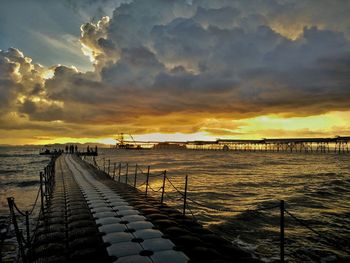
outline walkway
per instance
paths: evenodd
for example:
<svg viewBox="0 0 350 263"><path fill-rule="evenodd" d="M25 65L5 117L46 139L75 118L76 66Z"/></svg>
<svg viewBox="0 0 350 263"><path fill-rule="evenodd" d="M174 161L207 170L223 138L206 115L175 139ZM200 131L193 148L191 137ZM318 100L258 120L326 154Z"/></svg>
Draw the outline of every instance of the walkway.
<svg viewBox="0 0 350 263"><path fill-rule="evenodd" d="M98 227L99 232L105 234L102 238L105 244L111 244L107 249L108 255L116 258L118 262L175 262L187 262L189 258L181 252L172 249L176 246L168 239L161 238L164 234L158 230L153 229L154 225L147 220L139 211L131 206L119 195L114 190L95 179L89 170L85 169L74 159L72 155L65 155L65 159L71 171L83 194Z"/></svg>
<svg viewBox="0 0 350 263"><path fill-rule="evenodd" d="M215 235L187 217L183 217L181 213L151 198L145 198L144 194L125 184L116 182L81 160L76 155L68 154L63 154L56 161L55 187L51 198L47 205L45 215L39 222L39 227L35 237L31 258L36 262L104 262L139 263L162 262L171 263L194 262L256 262L249 254L237 248L232 247L229 242Z"/></svg>

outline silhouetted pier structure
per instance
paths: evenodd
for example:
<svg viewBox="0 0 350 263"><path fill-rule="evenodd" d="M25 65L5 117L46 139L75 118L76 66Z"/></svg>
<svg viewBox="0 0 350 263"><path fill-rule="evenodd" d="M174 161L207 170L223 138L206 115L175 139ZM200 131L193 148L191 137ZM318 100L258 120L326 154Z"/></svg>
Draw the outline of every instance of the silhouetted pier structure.
<svg viewBox="0 0 350 263"><path fill-rule="evenodd" d="M58 156L65 152L66 153L75 153L79 156L98 156L98 150L97 146L93 148L87 147L86 151L81 151L77 148L79 147L70 146L66 146L65 149L53 149L45 148L41 149L39 153L40 155L44 155L53 156L53 157Z"/></svg>
<svg viewBox="0 0 350 263"><path fill-rule="evenodd" d="M253 151L260 151L283 152L303 152L307 153L309 152L328 153L332 152L337 153L349 153L350 137L336 137L332 138L294 138L272 139L250 140L224 140L220 139L216 141L216 146L224 150Z"/></svg>
<svg viewBox="0 0 350 263"><path fill-rule="evenodd" d="M183 142L179 141L165 142L143 141L127 141L128 145L133 145L134 150L139 146L143 148L154 149L175 149L182 150L186 149L193 150L213 150L236 151L248 151L253 152L257 151L276 152L292 152L315 153L349 153L350 140L350 136L338 136L331 138L266 138L253 140L239 139L218 139L215 141L191 141Z"/></svg>

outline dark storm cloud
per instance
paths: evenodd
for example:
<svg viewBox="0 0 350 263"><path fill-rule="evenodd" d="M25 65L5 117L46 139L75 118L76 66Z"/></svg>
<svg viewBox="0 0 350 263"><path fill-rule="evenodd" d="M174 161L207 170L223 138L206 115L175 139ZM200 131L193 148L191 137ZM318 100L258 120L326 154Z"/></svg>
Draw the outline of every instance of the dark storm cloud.
<svg viewBox="0 0 350 263"><path fill-rule="evenodd" d="M190 112L206 112L211 116L221 113L244 117L272 113L289 113L307 115L334 110L343 110L347 108L349 79L346 61L350 47L349 41L342 32L305 26L298 40L291 40L272 29L268 24L269 18L265 15L284 11L286 5L278 1L261 1L261 13L247 12L249 5L234 1L222 1L218 3L194 0L191 6L182 1L169 1L153 0L149 2L139 1L122 5L116 9L110 21L102 20L97 24L89 23L82 27L82 40L95 54L95 62L101 70L99 81L93 81L85 75L77 72L62 75L57 71L53 81L48 81L48 87L53 98L61 100L103 105L108 111L101 108L94 114L94 120L99 115L106 115L120 116L120 112L129 116L133 116ZM340 58L346 56L341 67L334 66ZM298 4L290 2L292 8L298 8ZM55 89L49 86L57 79Z"/></svg>
<svg viewBox="0 0 350 263"><path fill-rule="evenodd" d="M154 54L150 63L154 64L155 58L166 66L182 68L182 73L157 68L155 72L145 62L140 63L143 69L142 73L152 77L144 82L136 65L126 67L122 59L111 66L106 66L102 72L108 72L108 81L110 85L114 76L116 87L150 86L150 95L160 96L156 107L168 112L185 109L194 111L201 110L238 113L255 111L269 113L269 108L275 113L279 111L294 111L299 107L304 109L301 114L307 114L307 108L310 107L310 114L314 114L319 102L322 107L321 112L335 109L344 109L345 105L329 102L330 108L324 109L324 102L341 94L346 97L348 80L346 70L339 71L318 65L319 61L327 62L329 57L341 57L349 48L349 42L342 33L329 30L321 30L316 27L305 27L301 37L295 41L290 40L263 24L256 27L255 31L247 30L243 27L237 27L243 20L241 12L233 8L220 8L214 9L199 7L187 18L173 18L169 23L169 19L176 10L182 10L171 1L162 4L159 10L166 9L164 13L158 12L156 17L148 13L141 18L135 17L138 10L145 5L139 1L116 10L110 25L115 24L119 27L109 27L107 36L118 46L148 46ZM135 27L131 34L118 28L132 20L131 28ZM280 11L281 5L275 2L269 13ZM212 25L209 21L218 21L219 25ZM117 50L123 58L125 50ZM156 71L156 76L152 85L148 84L153 80ZM221 21L214 18L218 16L222 17ZM346 85L339 86L341 80ZM235 23L234 15L239 21ZM139 36L134 33L142 31ZM167 104L170 109L164 109ZM134 23L139 20L143 22Z"/></svg>
<svg viewBox="0 0 350 263"><path fill-rule="evenodd" d="M160 125L157 131L172 131L178 129L192 132L199 129L206 118L241 118L258 116L272 113L305 116L337 110L349 110L350 60L349 26L343 11L350 9L347 1L306 1L301 2L292 0L230 1L135 0L118 6L110 19L104 18L97 22L89 22L81 26L81 42L94 61L94 71L85 73L68 66L53 66L54 76L47 80L30 77L39 75L28 72L28 67L35 67L30 61L18 61L20 56L4 56L0 63L3 72L0 79L0 92L7 101L18 101L11 106L34 121L64 121L70 123L112 124L116 122L149 131L146 120ZM165 116L169 120L178 115L182 123L187 117L192 125L181 125L170 121L167 125L163 124ZM84 9L95 4L90 1L77 1L77 7ZM336 18L337 24L330 17L339 14ZM27 98L21 100L19 94ZM222 133L230 133L223 128ZM214 129L207 127L208 132Z"/></svg>

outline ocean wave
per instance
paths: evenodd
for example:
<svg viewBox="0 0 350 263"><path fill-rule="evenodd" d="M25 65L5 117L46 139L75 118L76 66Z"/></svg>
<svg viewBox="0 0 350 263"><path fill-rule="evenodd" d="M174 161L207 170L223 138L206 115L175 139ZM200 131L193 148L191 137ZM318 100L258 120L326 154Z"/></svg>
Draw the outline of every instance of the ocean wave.
<svg viewBox="0 0 350 263"><path fill-rule="evenodd" d="M46 160L48 159L43 159L41 160L34 160L27 163L30 164L41 164L46 165L48 161Z"/></svg>
<svg viewBox="0 0 350 263"><path fill-rule="evenodd" d="M13 174L15 174L23 172L23 170L19 169L20 170L5 169L0 169L0 175Z"/></svg>
<svg viewBox="0 0 350 263"><path fill-rule="evenodd" d="M257 165L250 163L226 163L228 164L221 165L220 168L229 169L251 169Z"/></svg>
<svg viewBox="0 0 350 263"><path fill-rule="evenodd" d="M216 200L227 200L235 197L237 195L232 194L216 192L212 191L194 192L192 190L191 194L191 198L195 200Z"/></svg>
<svg viewBox="0 0 350 263"><path fill-rule="evenodd" d="M38 156L37 154L10 154L2 153L1 155L0 153L0 158L17 158L15 157L30 158L28 157L34 158Z"/></svg>
<svg viewBox="0 0 350 263"><path fill-rule="evenodd" d="M265 160L267 161L264 161L260 164L265 165L290 165L290 164L287 160L283 161Z"/></svg>
<svg viewBox="0 0 350 263"><path fill-rule="evenodd" d="M40 184L38 180L27 180L25 181L13 181L2 184L2 185L6 186L17 187L21 188L28 187Z"/></svg>

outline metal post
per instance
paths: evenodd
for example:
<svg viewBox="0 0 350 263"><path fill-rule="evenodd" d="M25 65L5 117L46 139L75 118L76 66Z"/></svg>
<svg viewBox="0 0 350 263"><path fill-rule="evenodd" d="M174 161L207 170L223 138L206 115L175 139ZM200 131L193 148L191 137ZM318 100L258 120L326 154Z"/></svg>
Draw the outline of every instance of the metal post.
<svg viewBox="0 0 350 263"><path fill-rule="evenodd" d="M137 178L137 172L138 166L136 163L135 167L135 171L134 182L134 188L136 188Z"/></svg>
<svg viewBox="0 0 350 263"><path fill-rule="evenodd" d="M128 162L126 165L126 173L125 182L127 185L128 181Z"/></svg>
<svg viewBox="0 0 350 263"><path fill-rule="evenodd" d="M44 198L43 183L43 172L40 172L40 187L41 203L41 210L43 214L44 212Z"/></svg>
<svg viewBox="0 0 350 263"><path fill-rule="evenodd" d="M10 197L7 198L7 199L11 215L12 215L12 222L14 226L15 232L17 239L18 244L20 253L22 257L22 261L25 263L27 262L25 251L22 241L22 237L17 223L16 216L14 212L14 198Z"/></svg>
<svg viewBox="0 0 350 263"><path fill-rule="evenodd" d="M96 160L94 155L93 158L93 166L96 168L98 168L96 164Z"/></svg>
<svg viewBox="0 0 350 263"><path fill-rule="evenodd" d="M48 171L47 167L45 168L44 181L45 188L44 193L45 201L48 202L47 195L48 190L47 183L47 169Z"/></svg>
<svg viewBox="0 0 350 263"><path fill-rule="evenodd" d="M188 179L188 175L186 175L185 180L185 184L184 197L183 212L183 216L185 216L186 212L186 207L187 197L187 193Z"/></svg>
<svg viewBox="0 0 350 263"><path fill-rule="evenodd" d="M51 181L52 177L51 179L52 173L52 164L50 164L48 170L48 175L47 179L48 183L48 198L50 198L52 187L51 189L52 184L51 186L52 179Z"/></svg>
<svg viewBox="0 0 350 263"><path fill-rule="evenodd" d="M285 227L285 220L284 216L285 206L284 200L281 200L280 203L280 259L281 263L285 262L284 261L284 253L285 235L284 231Z"/></svg>
<svg viewBox="0 0 350 263"><path fill-rule="evenodd" d="M108 175L110 175L110 158L108 161Z"/></svg>
<svg viewBox="0 0 350 263"><path fill-rule="evenodd" d="M103 159L103 171L105 172L106 169L105 164L105 156Z"/></svg>
<svg viewBox="0 0 350 263"><path fill-rule="evenodd" d="M121 172L121 163L119 163L119 167L118 176L118 182L120 182Z"/></svg>
<svg viewBox="0 0 350 263"><path fill-rule="evenodd" d="M115 179L116 169L116 163L114 163L113 176L113 181Z"/></svg>
<svg viewBox="0 0 350 263"><path fill-rule="evenodd" d="M150 170L150 166L148 166L147 172L146 183L145 196L147 197L148 190L149 180Z"/></svg>
<svg viewBox="0 0 350 263"><path fill-rule="evenodd" d="M30 231L29 216L29 212L27 211L25 211L26 228L27 242L28 247L30 244Z"/></svg>
<svg viewBox="0 0 350 263"><path fill-rule="evenodd" d="M166 171L165 169L163 176L163 183L162 188L161 201L160 201L162 205L163 203L165 190L166 176Z"/></svg>

